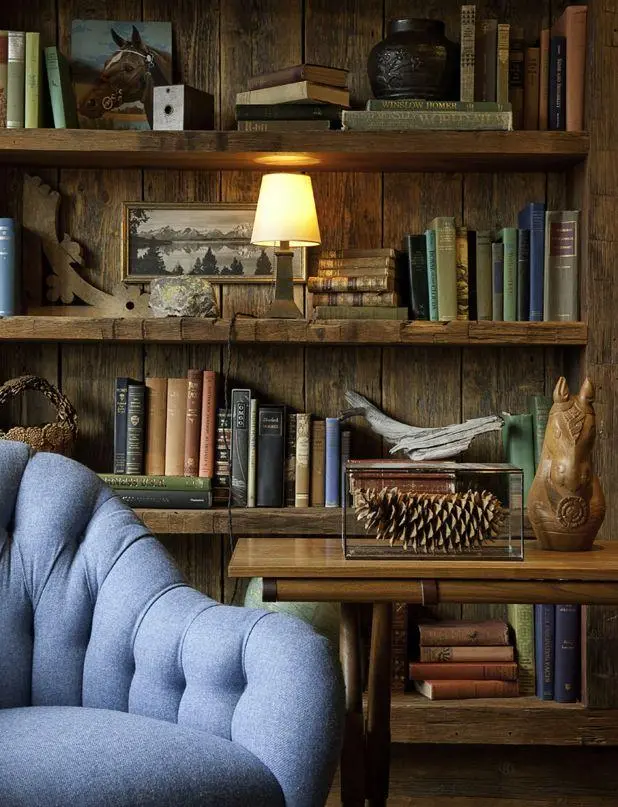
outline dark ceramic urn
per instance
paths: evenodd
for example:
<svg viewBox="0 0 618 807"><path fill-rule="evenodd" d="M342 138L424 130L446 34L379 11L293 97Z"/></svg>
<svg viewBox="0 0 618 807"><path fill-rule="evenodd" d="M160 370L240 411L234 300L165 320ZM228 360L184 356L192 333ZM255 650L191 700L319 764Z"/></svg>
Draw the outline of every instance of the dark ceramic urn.
<svg viewBox="0 0 618 807"><path fill-rule="evenodd" d="M453 100L457 89L458 51L457 46L446 38L444 23L438 20L416 19L400 19L389 21L387 37L373 48L368 58L368 73L374 97L381 99L414 98L432 100Z"/></svg>

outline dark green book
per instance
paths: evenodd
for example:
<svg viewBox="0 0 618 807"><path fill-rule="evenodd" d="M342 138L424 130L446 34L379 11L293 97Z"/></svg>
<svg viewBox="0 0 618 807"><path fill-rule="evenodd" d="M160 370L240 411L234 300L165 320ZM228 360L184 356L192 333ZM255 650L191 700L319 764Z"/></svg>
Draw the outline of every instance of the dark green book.
<svg viewBox="0 0 618 807"><path fill-rule="evenodd" d="M429 303L426 238L424 234L407 234L404 238L404 245L407 252L408 264L408 277L406 285L409 291L409 306L411 318L418 320L430 320Z"/></svg>
<svg viewBox="0 0 618 807"><path fill-rule="evenodd" d="M534 477L535 471L533 438L532 415L527 413L515 415L503 412L504 425L502 431L506 461L523 470L524 506L527 502L528 493Z"/></svg>
<svg viewBox="0 0 618 807"><path fill-rule="evenodd" d="M517 245L518 233L517 228L512 227L508 227L500 230L497 235L497 240L504 244L503 269L504 276L503 283L503 317L504 321L517 321Z"/></svg>
<svg viewBox="0 0 618 807"><path fill-rule="evenodd" d="M374 306L318 306L314 308L314 316L316 320L366 319L379 320L392 320L407 321L409 316L407 307Z"/></svg>
<svg viewBox="0 0 618 807"><path fill-rule="evenodd" d="M544 437L550 410L553 402L551 397L540 395L529 397L529 403L528 407L532 416L533 428L533 439L535 466L535 471L539 464L543 445Z"/></svg>
<svg viewBox="0 0 618 807"><path fill-rule="evenodd" d="M332 121L340 120L342 107L330 104L308 103L281 103L279 104L242 104L236 105L236 120L305 120L324 119Z"/></svg>
<svg viewBox="0 0 618 807"><path fill-rule="evenodd" d="M206 477L165 476L159 475L114 474L102 473L98 475L104 483L115 489L140 490L175 490L179 491L194 490L206 491L211 489L211 479Z"/></svg>
<svg viewBox="0 0 618 807"><path fill-rule="evenodd" d="M369 99L366 104L366 109L370 111L392 111L396 110L427 111L482 112L509 112L513 109L510 103L500 103L488 101L435 101L420 99Z"/></svg>

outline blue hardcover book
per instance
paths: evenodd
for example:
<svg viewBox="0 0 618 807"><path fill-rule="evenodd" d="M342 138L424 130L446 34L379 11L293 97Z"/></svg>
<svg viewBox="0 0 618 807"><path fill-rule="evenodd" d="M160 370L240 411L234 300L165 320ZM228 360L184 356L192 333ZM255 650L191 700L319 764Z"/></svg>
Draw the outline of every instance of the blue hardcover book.
<svg viewBox="0 0 618 807"><path fill-rule="evenodd" d="M553 700L554 696L554 645L555 623L555 605L540 605L536 604L535 609L535 655L536 677L536 694L538 698L545 700Z"/></svg>
<svg viewBox="0 0 618 807"><path fill-rule="evenodd" d="M491 249L492 261L492 320L501 322L504 318L504 244L499 242L492 243Z"/></svg>
<svg viewBox="0 0 618 807"><path fill-rule="evenodd" d="M427 269L428 285L429 307L429 320L434 321L439 321L438 302L437 269L436 248L436 235L434 229L427 229L425 233L427 256Z"/></svg>
<svg viewBox="0 0 618 807"><path fill-rule="evenodd" d="M552 36L550 42L549 91L549 109L548 126L549 130L566 130L566 62L568 55L566 51L567 44L565 36Z"/></svg>
<svg viewBox="0 0 618 807"><path fill-rule="evenodd" d="M517 321L528 321L530 305L530 231L527 229L518 229L517 268Z"/></svg>
<svg viewBox="0 0 618 807"><path fill-rule="evenodd" d="M580 679L580 606L571 604L555 605L555 634L554 683L554 697L557 702L566 703L573 702L579 699Z"/></svg>
<svg viewBox="0 0 618 807"><path fill-rule="evenodd" d="M15 247L15 221L10 218L0 218L0 316L12 316L19 312L18 301L17 265Z"/></svg>
<svg viewBox="0 0 618 807"><path fill-rule="evenodd" d="M408 280L406 285L409 290L409 296L408 305L411 319L426 320L430 319L429 303L426 238L424 234L419 235L408 234L403 238L408 261Z"/></svg>
<svg viewBox="0 0 618 807"><path fill-rule="evenodd" d="M113 470L114 474L126 474L127 444L128 406L128 385L138 383L129 377L117 377L115 385L114 412L114 447Z"/></svg>
<svg viewBox="0 0 618 807"><path fill-rule="evenodd" d="M326 418L326 439L325 452L326 456L325 469L325 507L340 507L340 472L341 464L340 441L340 422L338 418Z"/></svg>
<svg viewBox="0 0 618 807"><path fill-rule="evenodd" d="M539 202L531 202L518 214L518 228L530 230L530 296L529 321L543 321L545 241L545 203Z"/></svg>

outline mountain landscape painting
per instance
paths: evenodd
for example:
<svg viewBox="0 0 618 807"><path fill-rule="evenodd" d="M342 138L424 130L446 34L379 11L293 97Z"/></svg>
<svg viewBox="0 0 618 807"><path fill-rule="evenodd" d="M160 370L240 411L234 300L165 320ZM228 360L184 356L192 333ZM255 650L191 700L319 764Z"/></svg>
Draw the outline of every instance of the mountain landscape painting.
<svg viewBox="0 0 618 807"><path fill-rule="evenodd" d="M123 231L123 279L128 282L146 282L153 278L170 275L203 275L213 282L273 282L275 264L274 249L255 246L250 243L256 206L231 204L164 204L126 203L124 207ZM294 280L305 280L305 249L294 249Z"/></svg>

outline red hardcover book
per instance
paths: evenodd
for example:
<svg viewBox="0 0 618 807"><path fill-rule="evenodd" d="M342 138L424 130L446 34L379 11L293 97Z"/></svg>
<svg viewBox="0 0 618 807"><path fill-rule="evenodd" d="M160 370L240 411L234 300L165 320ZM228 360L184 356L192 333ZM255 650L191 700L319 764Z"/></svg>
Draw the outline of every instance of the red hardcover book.
<svg viewBox="0 0 618 807"><path fill-rule="evenodd" d="M214 477L215 463L216 437L216 371L204 370L203 375L203 384L199 462L199 477Z"/></svg>
<svg viewBox="0 0 618 807"><path fill-rule="evenodd" d="M479 680L474 681L460 680L429 680L427 681L415 681L415 687L418 692L432 700L447 700L481 698L515 697L519 695L518 681L501 681Z"/></svg>
<svg viewBox="0 0 618 807"><path fill-rule="evenodd" d="M483 622L450 621L422 624L418 626L421 646L486 646L509 645L508 628L507 623L499 620L488 620Z"/></svg>
<svg viewBox="0 0 618 807"><path fill-rule="evenodd" d="M481 663L494 662L514 662L514 648L510 646L487 646L483 647L469 646L451 646L449 647L424 647L420 648L419 662L440 662L444 663L461 662L477 662Z"/></svg>
<svg viewBox="0 0 618 807"><path fill-rule="evenodd" d="M518 670L516 662L504 663L463 662L443 663L432 663L412 662L409 666L409 675L411 680L419 681L424 680L489 680L516 681Z"/></svg>
<svg viewBox="0 0 618 807"><path fill-rule="evenodd" d="M187 377L187 397L184 460L184 476L198 476L202 399L203 371L195 369L189 369Z"/></svg>

